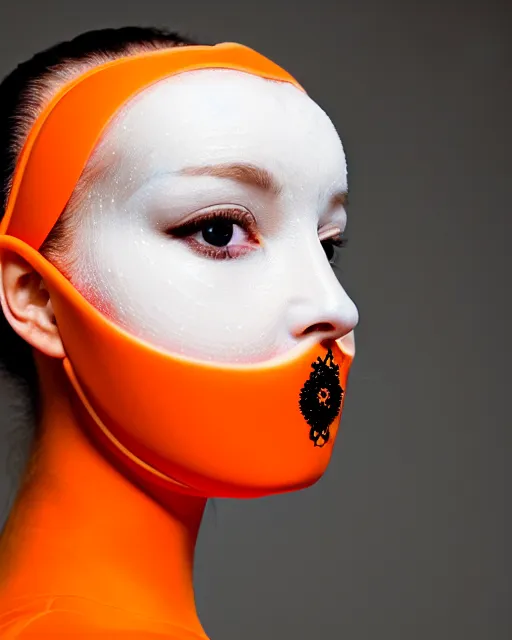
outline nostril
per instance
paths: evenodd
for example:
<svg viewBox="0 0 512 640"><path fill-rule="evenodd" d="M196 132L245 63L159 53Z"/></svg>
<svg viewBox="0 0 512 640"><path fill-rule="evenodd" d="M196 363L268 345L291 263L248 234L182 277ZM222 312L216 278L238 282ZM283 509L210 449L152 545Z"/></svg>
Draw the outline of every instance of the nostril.
<svg viewBox="0 0 512 640"><path fill-rule="evenodd" d="M316 323L309 326L303 331L303 335L308 335L315 332L330 332L335 331L335 327L330 323Z"/></svg>

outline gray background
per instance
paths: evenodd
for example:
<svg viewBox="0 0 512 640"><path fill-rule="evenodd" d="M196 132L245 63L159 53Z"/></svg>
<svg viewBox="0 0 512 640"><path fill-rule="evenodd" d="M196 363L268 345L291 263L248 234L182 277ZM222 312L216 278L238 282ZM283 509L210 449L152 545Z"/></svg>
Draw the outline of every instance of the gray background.
<svg viewBox="0 0 512 640"><path fill-rule="evenodd" d="M505 2L394 2L362 0L300 2L205 0L88 0L84 3L16 0L0 7L0 71L2 75L35 51L92 28L138 24L179 28L200 39L240 41L261 51L291 71L333 118L347 148L350 176L349 245L343 254L342 281L360 308L361 322L356 332L357 350L339 439L329 471L315 487L299 493L252 501L218 501L207 510L198 548L196 579L199 614L212 640L292 639L370 639L503 640L510 638L510 522L506 488L510 483L511 418L508 405L511 377L506 360L510 355L510 221L512 12ZM3 442L19 409L4 409L17 395L3 383L1 402ZM9 485L5 478L2 499L8 501Z"/></svg>

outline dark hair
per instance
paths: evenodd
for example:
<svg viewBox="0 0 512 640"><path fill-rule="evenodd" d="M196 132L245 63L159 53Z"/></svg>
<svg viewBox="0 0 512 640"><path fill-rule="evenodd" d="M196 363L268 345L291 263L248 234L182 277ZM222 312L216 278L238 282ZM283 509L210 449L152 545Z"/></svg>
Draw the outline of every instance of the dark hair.
<svg viewBox="0 0 512 640"><path fill-rule="evenodd" d="M39 113L59 86L88 68L115 58L147 50L199 44L192 39L174 32L150 27L125 27L88 31L69 41L62 42L36 54L28 60L18 65L0 84L0 190L1 206L0 219L4 214L16 162L28 132ZM39 393L37 377L31 346L19 337L0 312L0 365L28 391L32 411L36 413L39 402ZM43 254L46 246L53 245L60 239L58 222L51 235L41 249Z"/></svg>

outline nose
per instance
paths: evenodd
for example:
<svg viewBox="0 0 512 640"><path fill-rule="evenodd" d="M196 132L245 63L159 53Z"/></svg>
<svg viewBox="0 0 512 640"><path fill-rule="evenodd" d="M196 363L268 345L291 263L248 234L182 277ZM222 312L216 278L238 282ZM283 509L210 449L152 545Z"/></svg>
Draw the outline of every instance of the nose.
<svg viewBox="0 0 512 640"><path fill-rule="evenodd" d="M359 315L356 305L342 289L344 295L340 297L340 303L336 305L330 304L315 304L313 300L309 303L294 304L289 313L290 323L290 333L297 340L316 334L319 341L330 339L335 340L341 339L352 331L357 325L359 321Z"/></svg>
<svg viewBox="0 0 512 640"><path fill-rule="evenodd" d="M337 340L347 336L357 325L359 321L359 313L356 305L346 292L336 277L329 262L325 259L325 254L321 254L320 259L308 261L309 265L303 265L300 273L296 273L298 285L294 296L289 300L288 313L288 326L290 334L296 341L315 334L320 342L328 339Z"/></svg>

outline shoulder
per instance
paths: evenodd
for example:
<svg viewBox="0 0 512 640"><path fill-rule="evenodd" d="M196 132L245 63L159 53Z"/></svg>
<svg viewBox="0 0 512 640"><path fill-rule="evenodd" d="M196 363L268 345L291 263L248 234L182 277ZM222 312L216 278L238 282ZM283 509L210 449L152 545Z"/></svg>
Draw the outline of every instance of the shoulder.
<svg viewBox="0 0 512 640"><path fill-rule="evenodd" d="M0 614L0 639L5 640L43 640L71 638L78 640L94 639L127 640L189 640L190 636L178 629L155 629L127 619L121 620L116 616L110 620L92 615L89 607L82 609L78 607L66 607L61 598L46 598L42 597L25 601L20 600L10 606L9 610Z"/></svg>
<svg viewBox="0 0 512 640"><path fill-rule="evenodd" d="M44 611L20 612L10 612L6 621L0 618L0 631L2 640L28 640L57 638L62 637L86 638L92 635L97 636L98 628L81 615L74 612L55 610L42 610Z"/></svg>
<svg viewBox="0 0 512 640"><path fill-rule="evenodd" d="M53 598L38 598L30 601L13 603L11 609L0 616L0 637L4 640L22 640L67 637L86 638L93 634L96 638L97 632L102 631L81 612L56 609L52 607Z"/></svg>
<svg viewBox="0 0 512 640"><path fill-rule="evenodd" d="M2 640L55 640L72 638L76 640L165 640L186 640L180 635L170 635L166 632L148 631L140 629L122 629L104 628L85 619L72 612L53 610L29 617L22 617L14 621L9 625L0 629Z"/></svg>

